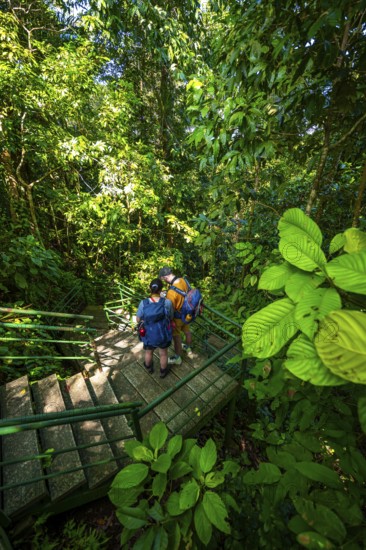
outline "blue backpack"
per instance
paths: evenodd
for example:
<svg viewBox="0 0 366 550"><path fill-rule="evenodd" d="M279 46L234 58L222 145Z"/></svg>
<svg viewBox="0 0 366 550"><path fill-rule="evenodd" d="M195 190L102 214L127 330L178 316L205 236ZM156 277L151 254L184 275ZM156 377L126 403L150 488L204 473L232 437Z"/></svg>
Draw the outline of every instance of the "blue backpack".
<svg viewBox="0 0 366 550"><path fill-rule="evenodd" d="M140 337L143 343L155 347L165 346L172 341L172 327L167 315L165 308L165 298L160 298L158 302L152 302L148 299L143 300L143 314L142 318L146 333L145 335Z"/></svg>
<svg viewBox="0 0 366 550"><path fill-rule="evenodd" d="M187 279L184 278L188 288L188 292L184 292L184 291L174 286L175 285L170 286L169 290L173 290L179 294L184 297L184 301L180 311L175 312L174 317L182 320L186 324L188 324L195 320L196 317L202 313L203 305L203 298L201 293L199 289L191 287ZM173 284L175 279L172 280Z"/></svg>

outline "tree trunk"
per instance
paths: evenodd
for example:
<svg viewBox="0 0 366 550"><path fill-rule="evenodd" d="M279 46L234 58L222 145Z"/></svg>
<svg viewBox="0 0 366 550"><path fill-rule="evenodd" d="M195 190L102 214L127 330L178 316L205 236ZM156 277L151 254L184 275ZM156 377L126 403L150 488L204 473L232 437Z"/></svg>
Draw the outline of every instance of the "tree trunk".
<svg viewBox="0 0 366 550"><path fill-rule="evenodd" d="M363 168L360 182L357 194L357 196L354 208L352 227L358 227L359 223L359 220L361 212L362 205L364 192L365 192L366 184L366 160L363 167Z"/></svg>
<svg viewBox="0 0 366 550"><path fill-rule="evenodd" d="M17 209L16 206L20 199L19 187L16 176L15 176L12 164L11 157L8 151L4 150L1 154L0 159L1 162L4 167L5 178L5 185L9 203L9 208L11 219L14 223L18 221Z"/></svg>

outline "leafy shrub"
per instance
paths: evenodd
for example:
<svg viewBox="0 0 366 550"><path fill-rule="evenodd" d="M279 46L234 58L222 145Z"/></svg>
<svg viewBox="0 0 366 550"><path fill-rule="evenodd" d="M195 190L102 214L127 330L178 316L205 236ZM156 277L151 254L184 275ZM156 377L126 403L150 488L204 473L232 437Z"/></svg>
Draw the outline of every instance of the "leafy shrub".
<svg viewBox="0 0 366 550"><path fill-rule="evenodd" d="M143 443L132 440L126 443L126 451L134 461L119 472L113 482L109 494L111 501L117 508L116 514L123 527L121 542L122 548L126 548L129 541L136 539L133 550L156 548L164 549L186 547L208 546L216 530L229 535L231 530L227 519L228 513L227 506L236 507L235 501L226 493L220 495L214 490L224 483L226 474L237 474L238 468L234 462L225 461L221 470L214 470L217 459L216 446L210 438L201 449L193 438L183 441L182 435L175 435L167 443L168 431L164 423L157 423Z"/></svg>

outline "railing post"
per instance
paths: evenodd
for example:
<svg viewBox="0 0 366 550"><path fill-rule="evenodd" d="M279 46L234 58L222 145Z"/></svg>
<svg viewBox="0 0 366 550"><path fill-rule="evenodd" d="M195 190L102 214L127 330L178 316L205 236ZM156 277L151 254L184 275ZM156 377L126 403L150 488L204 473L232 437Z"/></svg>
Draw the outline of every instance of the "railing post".
<svg viewBox="0 0 366 550"><path fill-rule="evenodd" d="M136 438L140 441L144 440L143 439L141 427L139 419L139 412L138 410L134 410L132 413L132 419L133 427Z"/></svg>
<svg viewBox="0 0 366 550"><path fill-rule="evenodd" d="M224 445L225 449L227 450L230 444L234 419L237 398L242 388L247 368L247 359L242 359L240 364L241 368L241 372L238 381L238 387L235 392L234 396L232 398L229 403L229 408L226 423Z"/></svg>

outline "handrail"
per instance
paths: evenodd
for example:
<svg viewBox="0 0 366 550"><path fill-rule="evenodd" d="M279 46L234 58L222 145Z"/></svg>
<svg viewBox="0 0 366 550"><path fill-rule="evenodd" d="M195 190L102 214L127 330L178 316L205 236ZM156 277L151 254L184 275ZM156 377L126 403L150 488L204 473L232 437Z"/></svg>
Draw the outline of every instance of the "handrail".
<svg viewBox="0 0 366 550"><path fill-rule="evenodd" d="M56 326L52 325L31 324L21 323L12 323L0 322L0 328L3 327L22 329L27 329L32 328L42 330L62 331L75 332L86 332L90 333L98 331L96 328L82 327L76 326L60 325Z"/></svg>
<svg viewBox="0 0 366 550"><path fill-rule="evenodd" d="M32 416L8 418L0 420L0 435L7 435L13 433L52 426L69 423L73 423L91 419L104 418L110 416L116 416L122 414L131 414L136 410L141 407L142 402L130 402L126 403L121 403L110 405L102 405L80 409L72 409L51 413L38 414Z"/></svg>
<svg viewBox="0 0 366 550"><path fill-rule="evenodd" d="M238 338L231 342L226 346L220 350L206 361L204 363L201 367L195 369L189 374L184 377L170 388L163 393L157 398L150 403L139 412L139 418L141 418L174 393L183 386L189 381L194 378L228 351L237 345L242 340Z"/></svg>
<svg viewBox="0 0 366 550"><path fill-rule="evenodd" d="M31 315L42 315L63 318L73 318L87 320L92 320L93 316L84 315L76 314L71 314L59 312L40 311L38 310L26 309L8 308L0 307L0 312L11 313Z"/></svg>

